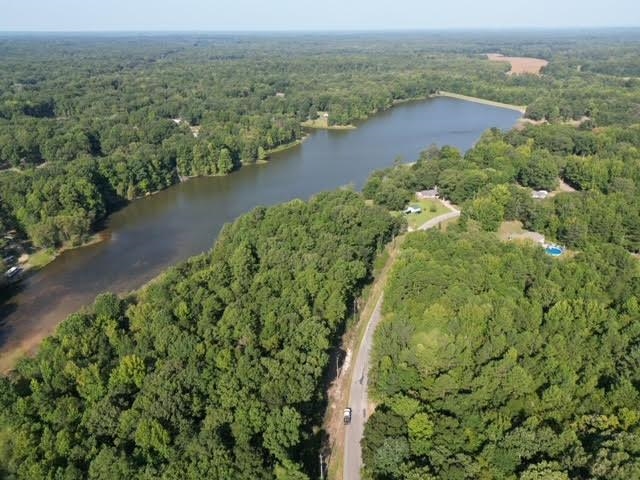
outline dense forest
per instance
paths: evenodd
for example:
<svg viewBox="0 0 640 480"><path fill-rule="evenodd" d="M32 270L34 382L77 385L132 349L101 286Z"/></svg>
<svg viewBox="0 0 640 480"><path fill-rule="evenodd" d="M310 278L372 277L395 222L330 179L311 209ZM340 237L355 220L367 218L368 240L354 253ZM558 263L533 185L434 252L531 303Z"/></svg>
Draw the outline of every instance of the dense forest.
<svg viewBox="0 0 640 480"><path fill-rule="evenodd" d="M639 477L640 395L637 360L640 350L640 266L636 256L640 251L640 129L637 125L596 128L552 124L505 131L490 130L464 155L452 148L429 148L412 166L400 165L374 173L363 189L364 196L395 211L405 205L416 191L438 185L441 196L462 206L461 222L447 233L409 234L385 292L385 319L376 333L371 386L379 406L366 424L363 451L366 477L374 480L419 479L626 479ZM571 254L557 261L546 255L542 248L502 242L495 233L505 220L520 220L525 227L571 249ZM562 180L568 186L543 199L532 199L532 190L556 190Z"/></svg>
<svg viewBox="0 0 640 480"><path fill-rule="evenodd" d="M225 174L244 163L266 158L271 150L302 137L301 122L328 111L330 124L352 123L403 99L423 97L440 89L528 106L527 117L548 122L504 132L490 130L465 154L449 147L427 149L416 163L374 172L360 194L345 190L269 208L260 207L225 227L212 250L173 268L139 292L122 298L106 293L92 306L67 318L32 358L23 359L9 376L0 378L0 477L11 479L247 479L299 480L316 478L329 351L336 346L351 313L349 307L370 277L375 255L405 225L390 210L402 209L417 191L438 185L441 196L463 207L459 223L445 232L409 234L385 294L385 318L376 336L372 377L378 407L366 425L363 449L366 476L376 480L478 479L625 479L639 477L640 273L636 256L640 251L640 127L637 32L624 30L591 34L588 41L576 33L517 35L435 34L307 36L60 36L0 37L0 251L9 250L13 234L29 239L37 248L81 243L103 217L123 203L193 175ZM495 232L505 220L515 220L572 250L557 261L536 247L498 241ZM490 51L549 59L543 76L507 76L508 65L487 62L481 54ZM531 198L532 189L555 190L561 182L575 189L540 200Z"/></svg>
<svg viewBox="0 0 640 480"><path fill-rule="evenodd" d="M586 118L590 127L637 122L640 115L640 82L634 76L634 52L640 42L637 31L594 32L587 40L576 33L539 33L528 36L492 34L435 34L252 36L225 35L93 36L0 36L0 169L0 198L12 225L38 248L82 244L100 219L126 201L163 188L191 175L226 174L243 163L267 158L271 150L302 138L301 122L328 111L330 124L347 124L392 106L396 100L425 97L439 89L528 106L527 117L555 122ZM489 51L538 56L551 60L543 76L507 76L508 65L489 62L481 55Z"/></svg>
<svg viewBox="0 0 640 480"><path fill-rule="evenodd" d="M0 378L0 477L10 479L221 479L304 479L315 472L320 439L317 433L325 403L322 387L330 347L335 344L351 312L349 306L369 276L376 251L398 232L402 222L379 207L368 207L360 196L350 190L323 194L307 203L298 200L276 207L255 209L224 229L213 250L173 269L138 294L122 300L111 294L100 295L91 309L72 315L44 342L35 358L23 360L9 378Z"/></svg>
<svg viewBox="0 0 640 480"><path fill-rule="evenodd" d="M378 406L365 427L363 454L368 479L487 479L556 480L581 479L624 480L640 477L640 364L640 268L638 262L618 245L591 246L571 260L555 261L537 247L504 243L487 233L410 233L385 291L385 318L376 333L372 379Z"/></svg>

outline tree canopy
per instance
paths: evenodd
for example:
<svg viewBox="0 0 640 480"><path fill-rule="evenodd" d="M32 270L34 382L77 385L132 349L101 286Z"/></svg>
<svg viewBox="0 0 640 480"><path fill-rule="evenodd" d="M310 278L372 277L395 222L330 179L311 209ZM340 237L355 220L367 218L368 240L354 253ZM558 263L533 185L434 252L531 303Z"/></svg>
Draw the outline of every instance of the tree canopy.
<svg viewBox="0 0 640 480"><path fill-rule="evenodd" d="M502 243L489 233L410 233L385 291L384 319L375 335L372 387L379 404L366 425L363 452L367 474L374 479L514 479L555 478L626 479L640 476L640 419L637 359L640 339L640 266L624 249L616 246L591 247L571 260L557 261L545 255L541 248Z"/></svg>
<svg viewBox="0 0 640 480"><path fill-rule="evenodd" d="M45 340L35 358L23 360L9 378L0 378L0 473L6 479L203 479L303 479L315 475L318 441L314 428L321 422L324 400L322 382L329 358L328 352L343 329L353 299L368 278L377 249L397 233L401 223L379 207L367 207L361 197L349 190L322 194L307 203L298 200L276 207L256 209L225 228L212 251L171 269L138 294L122 299L112 294L101 294L90 309L72 315L60 325L55 335Z"/></svg>

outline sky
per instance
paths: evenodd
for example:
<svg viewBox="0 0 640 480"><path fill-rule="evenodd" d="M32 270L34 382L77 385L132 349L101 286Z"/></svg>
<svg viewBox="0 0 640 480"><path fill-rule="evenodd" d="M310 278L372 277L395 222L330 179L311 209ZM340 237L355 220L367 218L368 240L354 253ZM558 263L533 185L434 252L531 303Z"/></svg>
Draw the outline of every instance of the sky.
<svg viewBox="0 0 640 480"><path fill-rule="evenodd" d="M604 27L611 26L640 27L640 0L391 0L324 0L320 1L298 0L0 0L0 31L223 31L400 30L439 29Z"/></svg>

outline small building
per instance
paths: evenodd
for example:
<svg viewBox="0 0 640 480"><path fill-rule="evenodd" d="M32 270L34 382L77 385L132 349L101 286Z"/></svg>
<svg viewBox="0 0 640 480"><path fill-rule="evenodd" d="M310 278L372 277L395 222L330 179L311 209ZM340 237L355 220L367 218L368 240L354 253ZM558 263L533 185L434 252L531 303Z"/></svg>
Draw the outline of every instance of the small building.
<svg viewBox="0 0 640 480"><path fill-rule="evenodd" d="M422 200L427 199L437 199L439 195L438 189L436 185L433 189L420 191L416 193L417 198Z"/></svg>
<svg viewBox="0 0 640 480"><path fill-rule="evenodd" d="M285 98L285 93L281 92L278 92L274 95L278 98Z"/></svg>
<svg viewBox="0 0 640 480"><path fill-rule="evenodd" d="M540 190L536 191L533 191L532 194L532 198L537 199L544 199L548 197L549 193L548 191L544 190Z"/></svg>

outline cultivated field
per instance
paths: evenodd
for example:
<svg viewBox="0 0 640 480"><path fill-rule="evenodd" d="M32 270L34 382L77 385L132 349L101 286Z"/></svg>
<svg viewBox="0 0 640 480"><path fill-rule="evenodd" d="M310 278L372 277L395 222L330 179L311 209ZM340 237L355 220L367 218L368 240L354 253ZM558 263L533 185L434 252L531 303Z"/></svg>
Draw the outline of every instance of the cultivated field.
<svg viewBox="0 0 640 480"><path fill-rule="evenodd" d="M506 73L510 75L531 74L539 75L542 68L548 65L548 61L541 59L525 57L507 57L501 54L491 53L486 55L490 61L510 63L512 69Z"/></svg>

